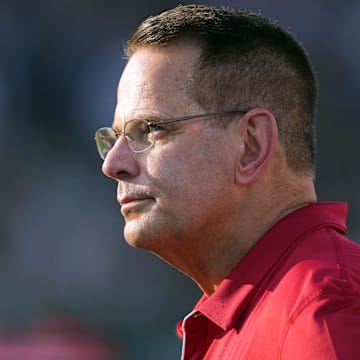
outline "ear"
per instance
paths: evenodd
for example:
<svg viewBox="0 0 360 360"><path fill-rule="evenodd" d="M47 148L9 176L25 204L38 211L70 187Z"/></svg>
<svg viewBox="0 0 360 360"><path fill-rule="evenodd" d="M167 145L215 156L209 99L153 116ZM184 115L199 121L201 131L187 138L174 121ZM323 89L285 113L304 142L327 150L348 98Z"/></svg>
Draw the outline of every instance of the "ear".
<svg viewBox="0 0 360 360"><path fill-rule="evenodd" d="M255 108L246 113L238 124L239 146L239 152L236 167L236 181L241 184L252 184L265 169L272 157L273 152L278 139L278 129L276 120L272 113L265 109Z"/></svg>

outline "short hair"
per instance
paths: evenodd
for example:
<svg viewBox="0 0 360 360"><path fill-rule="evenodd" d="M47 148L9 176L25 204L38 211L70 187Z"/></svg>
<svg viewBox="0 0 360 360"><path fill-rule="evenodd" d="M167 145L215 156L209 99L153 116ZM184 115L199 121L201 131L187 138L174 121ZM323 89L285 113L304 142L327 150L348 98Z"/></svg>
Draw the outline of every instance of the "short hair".
<svg viewBox="0 0 360 360"><path fill-rule="evenodd" d="M191 96L207 111L219 111L240 108L264 107L273 113L277 121L279 132L279 140L284 147L288 164L296 172L313 174L315 166L315 121L317 101L317 83L315 74L307 53L291 34L283 29L274 21L268 19L259 13L245 10L223 7L219 8L202 5L181 5L155 16L148 17L137 29L127 44L125 54L130 57L141 47L165 47L176 42L186 42L193 43L201 49L201 54L187 80L187 86Z"/></svg>

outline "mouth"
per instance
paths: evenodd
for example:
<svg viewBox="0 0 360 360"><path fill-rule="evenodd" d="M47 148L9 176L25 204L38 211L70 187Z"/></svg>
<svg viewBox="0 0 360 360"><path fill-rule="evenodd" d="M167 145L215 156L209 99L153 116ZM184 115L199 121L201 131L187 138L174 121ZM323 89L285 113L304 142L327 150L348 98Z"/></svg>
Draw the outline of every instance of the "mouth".
<svg viewBox="0 0 360 360"><path fill-rule="evenodd" d="M130 203L137 202L145 200L150 199L150 197L146 195L124 195L120 197L118 197L118 203L122 206L126 205Z"/></svg>
<svg viewBox="0 0 360 360"><path fill-rule="evenodd" d="M141 212L144 206L149 202L154 200L155 199L145 194L139 195L141 194L137 194L135 195L125 195L118 198L118 202L121 206L121 212L124 217L130 213L133 212Z"/></svg>

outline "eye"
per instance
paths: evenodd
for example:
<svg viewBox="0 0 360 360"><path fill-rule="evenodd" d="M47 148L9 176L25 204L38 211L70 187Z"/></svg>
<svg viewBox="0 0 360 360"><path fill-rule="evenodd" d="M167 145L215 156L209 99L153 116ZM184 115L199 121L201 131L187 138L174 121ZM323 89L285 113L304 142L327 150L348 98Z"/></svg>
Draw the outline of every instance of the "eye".
<svg viewBox="0 0 360 360"><path fill-rule="evenodd" d="M117 140L122 134L122 132L120 131L116 131L118 130L113 129L113 132L112 137L115 137Z"/></svg>
<svg viewBox="0 0 360 360"><path fill-rule="evenodd" d="M150 129L152 129L153 131L157 131L166 130L162 127L158 125L160 124L149 123L148 125Z"/></svg>

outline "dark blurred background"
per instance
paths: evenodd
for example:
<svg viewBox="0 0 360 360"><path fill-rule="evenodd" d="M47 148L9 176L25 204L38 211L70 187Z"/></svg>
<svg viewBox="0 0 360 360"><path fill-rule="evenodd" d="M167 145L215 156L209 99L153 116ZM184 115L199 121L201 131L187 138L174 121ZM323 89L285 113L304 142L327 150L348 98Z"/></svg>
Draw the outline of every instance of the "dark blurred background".
<svg viewBox="0 0 360 360"><path fill-rule="evenodd" d="M42 322L57 319L83 320L112 347L122 349L122 359L180 359L181 344L175 334L175 323L189 311L201 293L190 280L152 255L129 247L122 238L123 224L116 201L116 184L101 174L101 162L96 151L93 136L95 129L112 123L118 79L124 66L123 45L137 25L146 17L179 4L171 0L134 1L96 0L57 1L49 0L2 0L0 4L0 189L0 331L9 349ZM235 6L262 11L264 15L276 19L302 42L310 54L319 78L320 98L318 117L318 160L316 185L320 200L340 200L349 202L349 234L356 240L360 240L359 143L360 39L360 2L356 0L259 0L215 1L206 2L212 5Z"/></svg>

